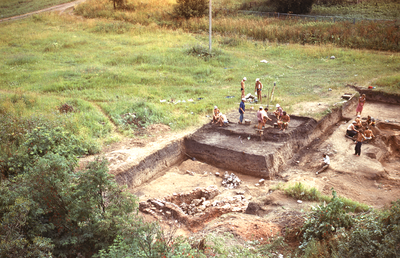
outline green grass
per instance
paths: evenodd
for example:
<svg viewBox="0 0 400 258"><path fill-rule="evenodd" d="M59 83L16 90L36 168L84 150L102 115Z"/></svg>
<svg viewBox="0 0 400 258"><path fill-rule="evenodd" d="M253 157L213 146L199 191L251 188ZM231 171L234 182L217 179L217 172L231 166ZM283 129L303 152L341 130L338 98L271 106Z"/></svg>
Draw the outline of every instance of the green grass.
<svg viewBox="0 0 400 258"><path fill-rule="evenodd" d="M74 1L72 0L2 0L0 3L0 19L14 16L32 12L42 9L47 8L52 6L69 2Z"/></svg>
<svg viewBox="0 0 400 258"><path fill-rule="evenodd" d="M312 201L316 201L330 203L332 196L323 195L314 187L309 188L298 181L295 185L288 185L286 188L282 185L278 185L274 190L284 190L285 194L289 196L299 200ZM343 202L347 210L354 212L360 212L369 210L371 208L367 205L341 196L337 197Z"/></svg>
<svg viewBox="0 0 400 258"><path fill-rule="evenodd" d="M338 102L348 83L362 85L377 81L382 89L397 90L396 82L400 68L400 54L337 48L329 45L313 46L255 41L239 36L224 37L217 34L213 35L213 48L215 56L211 58L193 55L193 48L208 48L208 34L190 34L180 29L168 30L153 24L148 26L100 19L82 20L74 17L55 14L41 14L22 20L0 25L0 51L2 55L0 66L0 89L2 93L34 94L38 104L32 109L9 101L3 101L2 111L29 117L33 109L37 114L48 115L64 103L69 103L81 112L70 114L73 124L78 125L76 131L94 139L103 139L107 142L113 141L111 118L120 132L131 136L138 124L145 127L153 123L164 123L176 130L202 123L206 115L211 115L213 105L218 105L222 112L236 111L240 98L240 81L245 75L248 79L246 92L253 92L255 79L260 78L266 90L271 90L273 82L277 82L274 104L278 102L288 111L296 103L314 101L332 103ZM127 113L136 113L138 119L136 124L130 124L126 119ZM191 102L175 104L159 101L164 100L196 100ZM269 60L268 64L260 63L262 59ZM225 98L234 94L235 98ZM318 118L321 114L311 114ZM332 55L337 59L330 59Z"/></svg>

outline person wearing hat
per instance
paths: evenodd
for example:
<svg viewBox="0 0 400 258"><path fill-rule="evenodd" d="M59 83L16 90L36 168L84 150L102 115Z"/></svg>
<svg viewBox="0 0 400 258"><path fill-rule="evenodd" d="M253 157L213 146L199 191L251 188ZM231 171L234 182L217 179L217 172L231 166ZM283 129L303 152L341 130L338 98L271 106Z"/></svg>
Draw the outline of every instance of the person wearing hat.
<svg viewBox="0 0 400 258"><path fill-rule="evenodd" d="M242 124L243 122L244 115L245 111L245 103L246 99L243 97L241 103L240 102L239 113L240 113L239 124Z"/></svg>
<svg viewBox="0 0 400 258"><path fill-rule="evenodd" d="M283 111L282 107L278 104L276 104L276 108L277 108L275 112L274 110L274 114L276 117L278 121L282 115L283 117Z"/></svg>
<svg viewBox="0 0 400 258"><path fill-rule="evenodd" d="M257 114L258 126L257 127L260 132L261 132L264 122L263 124L263 112L264 114L263 108L264 107L260 106L258 112L257 110Z"/></svg>
<svg viewBox="0 0 400 258"><path fill-rule="evenodd" d="M241 97L244 98L245 96L245 82L247 79L248 78L244 77L241 82L241 95L242 93Z"/></svg>
<svg viewBox="0 0 400 258"><path fill-rule="evenodd" d="M261 94L262 96L261 92L263 87L262 83L261 83L259 78L256 79L255 87L255 91L257 94L258 101L261 103L262 98Z"/></svg>
<svg viewBox="0 0 400 258"><path fill-rule="evenodd" d="M359 131L355 129L356 121L353 121L348 127L346 132L346 136L351 137L349 138L353 138L358 132Z"/></svg>
<svg viewBox="0 0 400 258"><path fill-rule="evenodd" d="M213 120L212 123L217 123L219 121L220 111L217 106L214 106L213 116Z"/></svg>

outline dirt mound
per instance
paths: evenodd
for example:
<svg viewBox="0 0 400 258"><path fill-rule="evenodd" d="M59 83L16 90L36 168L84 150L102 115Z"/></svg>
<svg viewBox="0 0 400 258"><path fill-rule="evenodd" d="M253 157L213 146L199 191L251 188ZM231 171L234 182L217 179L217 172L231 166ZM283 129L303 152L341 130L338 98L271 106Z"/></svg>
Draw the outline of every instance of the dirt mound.
<svg viewBox="0 0 400 258"><path fill-rule="evenodd" d="M163 133L167 132L171 130L169 126L162 124L152 124L146 128L146 130L149 135L153 135L158 134L162 132Z"/></svg>

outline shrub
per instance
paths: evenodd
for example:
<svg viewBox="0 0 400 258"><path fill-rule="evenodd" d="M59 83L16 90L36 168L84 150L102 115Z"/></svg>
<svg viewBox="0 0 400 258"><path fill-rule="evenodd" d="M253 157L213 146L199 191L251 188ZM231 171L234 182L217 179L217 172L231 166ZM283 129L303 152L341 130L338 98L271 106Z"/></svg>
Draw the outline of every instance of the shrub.
<svg viewBox="0 0 400 258"><path fill-rule="evenodd" d="M304 14L309 13L311 12L312 6L315 0L276 0L270 3L272 3L272 4L275 8L277 12L284 13Z"/></svg>
<svg viewBox="0 0 400 258"><path fill-rule="evenodd" d="M206 0L177 0L177 4L174 7L174 15L177 17L181 17L187 19L189 19L193 17L202 17L205 15L206 11L208 8L208 1Z"/></svg>
<svg viewBox="0 0 400 258"><path fill-rule="evenodd" d="M83 170L75 172L76 164L57 154L49 153L39 158L27 172L17 177L12 181L5 180L0 185L0 257L91 257L97 250L105 248L111 244L120 230L137 219L133 211L137 210L137 201L135 197L123 192L108 172L106 160L98 159L91 163Z"/></svg>
<svg viewBox="0 0 400 258"><path fill-rule="evenodd" d="M330 236L340 228L348 229L353 223L353 219L346 211L344 201L343 203L339 197L338 199L336 192L332 189L332 194L333 196L330 202L326 205L318 205L311 213L307 215L307 218L302 229L304 231L303 236L303 241L300 247L302 249L307 247L308 243L314 239L320 240Z"/></svg>
<svg viewBox="0 0 400 258"><path fill-rule="evenodd" d="M25 142L20 146L18 148L16 152L8 156L4 156L0 161L0 172L6 177L12 175L14 176L24 172L36 162L39 158L44 156L48 153L52 153L60 155L70 161L77 162L77 156L87 154L88 150L83 147L82 141L70 133L65 131L62 127L50 128L44 126L35 128L25 136Z"/></svg>
<svg viewBox="0 0 400 258"><path fill-rule="evenodd" d="M382 258L389 257L399 257L400 253L400 200L397 200L388 212L379 213L373 212L356 217L351 231L340 234L337 240L337 245L333 253L333 257L352 257L356 258L369 257L378 257Z"/></svg>
<svg viewBox="0 0 400 258"><path fill-rule="evenodd" d="M310 189L305 187L302 183L298 182L294 185L296 186L290 187L290 186L284 189L286 195L290 196L296 199L302 200L315 201L320 201L322 197L321 196L320 192L314 187Z"/></svg>

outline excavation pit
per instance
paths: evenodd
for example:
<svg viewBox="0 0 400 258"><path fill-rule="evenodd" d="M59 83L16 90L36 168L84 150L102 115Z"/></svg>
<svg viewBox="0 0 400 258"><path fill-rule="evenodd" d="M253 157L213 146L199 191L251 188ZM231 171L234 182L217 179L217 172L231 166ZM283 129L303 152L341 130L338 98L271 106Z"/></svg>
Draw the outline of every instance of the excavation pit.
<svg viewBox="0 0 400 258"><path fill-rule="evenodd" d="M400 105L369 101L365 107L362 118L371 115L377 120L377 126L372 128L377 139L363 144L361 157L354 157L354 142L344 137L347 127L354 119L356 99L352 99L330 113L318 122L313 119L291 114L291 122L287 131L283 132L273 126L276 121L270 112L269 116L274 120L265 126L262 136L256 130L257 119L255 111L247 111L244 118L252 120L250 125L238 125L238 112L226 115L231 122L229 126L223 127L213 124L207 124L183 137L169 136L160 136L152 142L144 144L127 143L124 149L114 150L106 155L111 162L109 171L114 174L118 183L127 185L130 192L138 196L141 203L141 210L144 216L155 219L163 223L184 225L190 233L200 230L215 230L209 227L228 227L223 221L230 219L234 220L238 229L245 223L240 221L244 218L255 228L263 223L274 230L281 230L286 223L276 218L281 215L298 214L298 209L305 209L313 203L305 202L300 203L274 190L277 184L301 182L309 187L315 187L325 195L331 195L331 188L335 189L339 195L377 207L386 206L400 195L400 164L398 156L398 137L398 125L396 121L400 121ZM233 200L238 195L243 196L242 205L235 211L209 205L216 201ZM237 189L230 189L222 185L223 177L226 171L237 175L242 182ZM328 153L331 158L331 166L323 173L316 176L315 172L320 163L322 153ZM220 194L210 197L195 194L214 185ZM187 205L199 203L191 211L181 206L183 202ZM154 143L158 149L146 149ZM246 209L257 216L246 214ZM184 201L176 196L186 196ZM265 179L264 184L260 184L260 179ZM257 207L256 212L251 212L252 208ZM275 224L270 221L280 221Z"/></svg>

